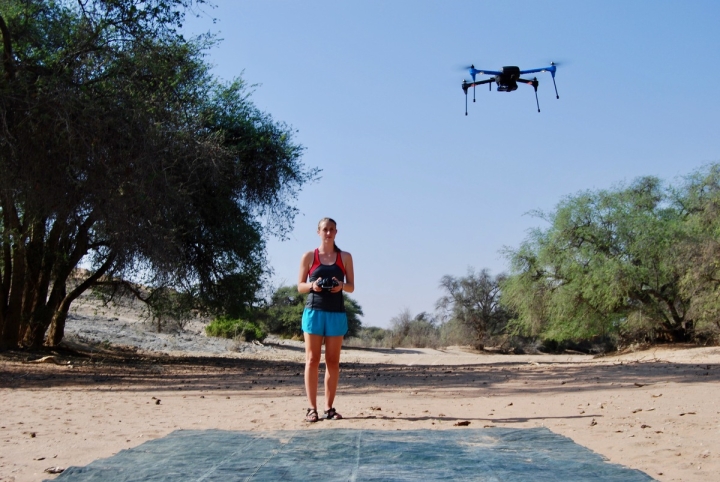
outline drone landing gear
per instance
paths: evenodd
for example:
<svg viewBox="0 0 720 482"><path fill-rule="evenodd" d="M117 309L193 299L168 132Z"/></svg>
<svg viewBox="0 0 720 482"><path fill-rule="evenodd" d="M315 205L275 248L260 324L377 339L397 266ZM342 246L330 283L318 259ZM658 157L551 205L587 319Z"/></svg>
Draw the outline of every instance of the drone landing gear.
<svg viewBox="0 0 720 482"><path fill-rule="evenodd" d="M540 112L539 103L537 93L539 83L536 77L532 79L534 80L518 79L519 82L522 82L533 86L534 90L538 112Z"/></svg>
<svg viewBox="0 0 720 482"><path fill-rule="evenodd" d="M496 80L493 78L481 81L469 83L463 79L462 88L465 94L465 115L468 116L467 107L467 98L468 90L471 86L473 89L473 102L475 102L475 87L478 85L489 84L490 90L492 90L492 83Z"/></svg>
<svg viewBox="0 0 720 482"><path fill-rule="evenodd" d="M463 80L462 87L463 90L465 95L465 113L466 117L468 115L467 108L467 93L469 85L465 80Z"/></svg>

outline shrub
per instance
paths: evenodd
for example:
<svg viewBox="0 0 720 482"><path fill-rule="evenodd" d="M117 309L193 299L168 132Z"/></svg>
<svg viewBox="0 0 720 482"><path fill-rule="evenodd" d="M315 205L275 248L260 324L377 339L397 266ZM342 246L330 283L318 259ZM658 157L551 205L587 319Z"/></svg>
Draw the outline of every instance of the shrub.
<svg viewBox="0 0 720 482"><path fill-rule="evenodd" d="M440 344L443 346L464 346L472 344L476 337L471 326L462 322L462 320L452 318L439 326L439 332Z"/></svg>
<svg viewBox="0 0 720 482"><path fill-rule="evenodd" d="M362 327L356 336L348 337L344 342L344 346L371 348L388 348L392 347L392 339L393 333L391 330L387 330L377 327Z"/></svg>
<svg viewBox="0 0 720 482"><path fill-rule="evenodd" d="M211 336L229 338L240 338L246 341L261 340L265 338L266 334L261 328L251 322L239 319L232 319L224 317L220 317L212 321L205 329L207 335Z"/></svg>
<svg viewBox="0 0 720 482"><path fill-rule="evenodd" d="M437 327L437 320L429 314L425 312L420 313L413 318L409 310L405 309L398 315L391 319L391 347L437 348L440 345L439 340L439 331Z"/></svg>

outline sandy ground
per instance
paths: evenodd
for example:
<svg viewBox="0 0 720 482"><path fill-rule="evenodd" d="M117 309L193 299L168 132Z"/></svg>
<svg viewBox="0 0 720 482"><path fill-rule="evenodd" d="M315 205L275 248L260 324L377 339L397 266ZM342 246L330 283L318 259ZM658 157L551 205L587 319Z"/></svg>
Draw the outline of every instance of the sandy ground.
<svg viewBox="0 0 720 482"><path fill-rule="evenodd" d="M345 420L304 423L303 352L300 343L286 343L254 351L229 352L207 356L189 356L180 352L152 355L134 350L94 348L83 356L59 351L53 363L29 363L42 355L13 352L0 353L0 481L38 481L55 477L43 472L47 467L81 466L180 429L275 430L322 430L332 428L465 430L456 424L467 420L469 428L498 427L545 427L607 457L611 462L642 470L657 480L708 481L720 479L720 348L660 348L600 358L578 355L495 355L472 353L459 348L443 350L386 350L349 348L343 351L341 383L335 405Z"/></svg>

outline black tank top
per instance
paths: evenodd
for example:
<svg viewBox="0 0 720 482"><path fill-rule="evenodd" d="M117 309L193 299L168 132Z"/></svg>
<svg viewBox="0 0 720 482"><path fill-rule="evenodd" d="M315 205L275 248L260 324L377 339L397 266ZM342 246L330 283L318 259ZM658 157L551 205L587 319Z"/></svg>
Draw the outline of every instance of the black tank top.
<svg viewBox="0 0 720 482"><path fill-rule="evenodd" d="M344 300L342 291L335 293L323 290L322 292L317 292L311 291L307 298L306 307L314 310L318 310L330 312L345 312ZM344 282L345 278L345 271L341 256L341 252L336 252L336 259L334 263L330 265L325 265L319 262L319 251L317 248L314 253L314 260L309 272L309 281L313 282L320 278L337 278L340 282Z"/></svg>

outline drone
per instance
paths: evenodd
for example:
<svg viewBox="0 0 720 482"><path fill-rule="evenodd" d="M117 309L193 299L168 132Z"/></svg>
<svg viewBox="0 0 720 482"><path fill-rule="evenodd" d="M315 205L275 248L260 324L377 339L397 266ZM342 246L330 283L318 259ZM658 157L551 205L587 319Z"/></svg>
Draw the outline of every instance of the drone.
<svg viewBox="0 0 720 482"><path fill-rule="evenodd" d="M534 88L538 112L540 112L537 91L539 83L536 76L531 80L521 78L521 75L543 72L550 72L552 77L557 99L559 99L555 82L555 77L557 66L556 62L551 62L550 66L526 70L521 70L516 66L504 66L501 71L480 70L471 65L468 70L473 80L470 83L463 79L462 88L465 94L465 114L467 117L467 96L469 88L473 87L473 102L475 102L475 87L479 85L489 84L489 89L492 90L492 82L497 83L497 92L511 92L517 90L519 82L530 85ZM476 81L477 74L484 75L491 75L492 77L484 80Z"/></svg>

